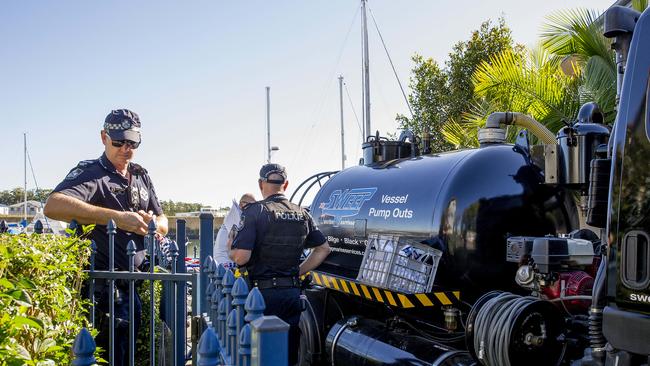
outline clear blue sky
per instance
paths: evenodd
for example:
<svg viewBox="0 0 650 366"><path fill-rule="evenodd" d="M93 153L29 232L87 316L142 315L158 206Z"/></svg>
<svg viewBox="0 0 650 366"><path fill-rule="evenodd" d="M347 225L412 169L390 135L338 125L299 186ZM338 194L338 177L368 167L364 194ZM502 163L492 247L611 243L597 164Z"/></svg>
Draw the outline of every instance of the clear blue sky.
<svg viewBox="0 0 650 366"><path fill-rule="evenodd" d="M281 1L0 1L0 155L3 159L0 190L23 186L22 135L28 133L28 147L40 188L53 188L79 160L96 158L103 152L99 134L105 115L114 108L130 108L140 114L143 125L143 142L134 160L147 168L155 183L159 198L197 202L221 207L248 190L258 195L256 175L266 157L265 86L271 86L271 139L280 149L272 159L287 166L293 187L313 173L340 168L340 148L338 76L343 74L357 114L361 117L359 1L353 0ZM369 0L369 6L377 20L402 82L407 85L414 52L444 63L453 44L467 38L483 21L504 16L516 42L534 45L544 16L555 10L578 7L605 10L612 0L482 1L457 2L425 0ZM370 22L372 129L396 133L395 115L407 110L374 27ZM345 103L347 165L355 164L360 156L360 131L346 96ZM36 187L29 173L28 189Z"/></svg>

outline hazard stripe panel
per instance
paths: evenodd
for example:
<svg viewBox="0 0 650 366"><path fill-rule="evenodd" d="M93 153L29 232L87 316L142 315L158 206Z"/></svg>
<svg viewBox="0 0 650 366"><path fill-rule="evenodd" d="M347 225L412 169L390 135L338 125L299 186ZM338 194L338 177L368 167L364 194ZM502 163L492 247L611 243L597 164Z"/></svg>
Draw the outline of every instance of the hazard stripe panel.
<svg viewBox="0 0 650 366"><path fill-rule="evenodd" d="M341 292L388 305L399 308L416 308L455 305L460 303L460 291L437 291L429 293L406 294L367 285L346 279L319 272L311 272L314 282L319 285Z"/></svg>

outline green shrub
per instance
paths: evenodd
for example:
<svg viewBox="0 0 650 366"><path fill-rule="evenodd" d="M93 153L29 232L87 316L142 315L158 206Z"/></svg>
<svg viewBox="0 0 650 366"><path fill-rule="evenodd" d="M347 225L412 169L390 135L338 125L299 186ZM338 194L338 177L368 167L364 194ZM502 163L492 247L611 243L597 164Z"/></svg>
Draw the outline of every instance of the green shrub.
<svg viewBox="0 0 650 366"><path fill-rule="evenodd" d="M150 320L152 316L150 306L150 281L146 279L138 289L138 293L141 299L142 305L142 319L140 329L136 341L135 365L149 365L150 349L150 338L151 334L150 329ZM163 339L161 338L165 335L164 344L166 345L165 350L165 364L171 364L172 358L172 340L167 325L160 319L160 303L162 296L162 281L154 281L154 330L156 346L156 357L157 363L160 359ZM155 271L160 272L159 268L156 267Z"/></svg>
<svg viewBox="0 0 650 366"><path fill-rule="evenodd" d="M19 235L15 236L2 234L0 238L0 365L69 365L72 357L71 349L75 337L83 326L89 327L86 316L88 301L81 299L80 292L83 280L87 275L81 271L87 265L90 254L90 241L74 237L67 237L48 235Z"/></svg>

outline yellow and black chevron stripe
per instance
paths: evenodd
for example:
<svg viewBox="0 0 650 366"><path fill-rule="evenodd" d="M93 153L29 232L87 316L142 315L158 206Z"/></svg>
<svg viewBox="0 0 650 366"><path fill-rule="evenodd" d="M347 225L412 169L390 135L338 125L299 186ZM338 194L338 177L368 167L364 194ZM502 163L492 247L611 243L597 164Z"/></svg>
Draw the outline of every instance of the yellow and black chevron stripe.
<svg viewBox="0 0 650 366"><path fill-rule="evenodd" d="M454 305L460 303L460 291L451 291L411 294L405 294L363 284L346 279L319 272L311 272L314 282L319 285L348 294L353 295L369 300L386 304L394 307L405 308L428 307Z"/></svg>

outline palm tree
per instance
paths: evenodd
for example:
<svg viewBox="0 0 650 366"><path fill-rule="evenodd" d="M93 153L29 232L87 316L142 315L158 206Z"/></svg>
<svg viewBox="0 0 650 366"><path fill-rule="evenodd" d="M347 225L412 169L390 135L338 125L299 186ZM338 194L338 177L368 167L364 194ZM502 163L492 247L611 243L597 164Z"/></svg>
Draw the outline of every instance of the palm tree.
<svg viewBox="0 0 650 366"><path fill-rule="evenodd" d="M549 52L542 47L532 50L509 50L496 55L488 62L482 63L472 77L475 88L475 95L479 98L469 111L463 113L461 122L449 121L443 128L443 134L448 141L458 147L470 147L479 144L476 137L478 129L484 125L487 115L496 111L515 111L528 114L548 127L551 131L556 131L574 118L580 105L580 88L582 77L582 70L574 63L570 64L571 72L565 74L560 66L562 58ZM517 128L509 128L509 138L513 139L517 132Z"/></svg>
<svg viewBox="0 0 650 366"><path fill-rule="evenodd" d="M615 117L616 73L614 54L609 45L609 41L602 34L602 16L598 12L582 9L557 11L547 17L547 22L543 25L540 45L536 50L505 51L495 56L488 62L484 62L473 75L476 95L482 98L461 116L461 121L448 121L443 127L443 134L448 141L458 147L469 147L479 145L476 137L478 128L483 126L486 118L491 112L507 110L521 112L529 114L555 132L566 123L574 120L581 105L586 102L595 101L604 113L606 123L612 123ZM641 11L647 7L649 0L633 0L633 8ZM515 136L514 128L508 135Z"/></svg>

